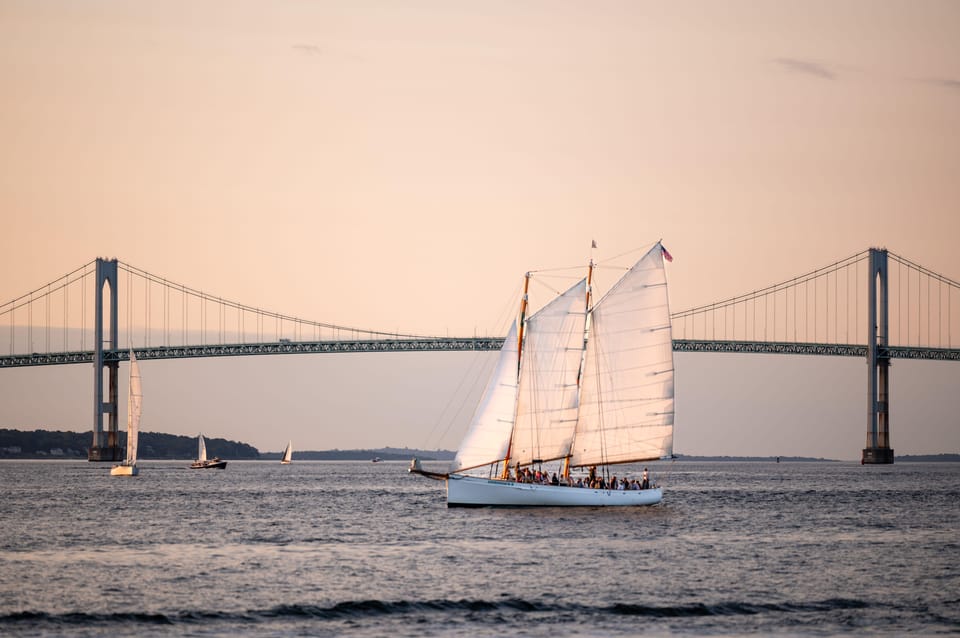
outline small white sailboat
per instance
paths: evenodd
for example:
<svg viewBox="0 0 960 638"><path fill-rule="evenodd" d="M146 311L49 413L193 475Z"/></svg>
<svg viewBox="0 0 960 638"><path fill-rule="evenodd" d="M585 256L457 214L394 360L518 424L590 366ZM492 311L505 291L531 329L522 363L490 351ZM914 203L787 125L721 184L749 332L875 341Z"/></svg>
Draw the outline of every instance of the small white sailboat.
<svg viewBox="0 0 960 638"><path fill-rule="evenodd" d="M592 260L586 277L527 318L528 273L519 317L512 327L500 352L499 361L448 473L428 472L414 458L408 471L446 481L448 506L623 506L656 504L662 500L662 488L637 481L617 481L613 488L608 466L672 457L674 410L674 372L671 328L664 263L669 254L659 241L612 286L600 300L593 304L591 287L594 265ZM553 463L557 482L530 480L531 470ZM570 472L576 468L590 468L587 487L578 487Z"/></svg>
<svg viewBox="0 0 960 638"><path fill-rule="evenodd" d="M190 466L191 469L225 469L227 462L216 457L212 459L208 459L203 435L200 432L198 440L198 457Z"/></svg>
<svg viewBox="0 0 960 638"><path fill-rule="evenodd" d="M289 441L283 453L281 460L281 464L290 464L292 460L292 441Z"/></svg>
<svg viewBox="0 0 960 638"><path fill-rule="evenodd" d="M122 463L111 468L111 476L136 476L139 472L136 462L137 456L139 423L142 407L142 393L141 378L138 364L133 349L129 354L130 362L127 410L127 439L126 456Z"/></svg>

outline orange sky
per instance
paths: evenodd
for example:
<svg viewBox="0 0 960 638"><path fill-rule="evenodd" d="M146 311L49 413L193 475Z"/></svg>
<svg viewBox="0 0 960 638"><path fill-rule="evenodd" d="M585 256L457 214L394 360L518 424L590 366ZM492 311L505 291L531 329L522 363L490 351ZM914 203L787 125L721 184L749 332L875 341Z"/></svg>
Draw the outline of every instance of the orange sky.
<svg viewBox="0 0 960 638"><path fill-rule="evenodd" d="M0 197L4 250L0 251L0 300L7 301L100 256L114 256L148 271L241 302L319 321L427 334L497 333L502 306L526 269L584 263L595 238L600 259L662 239L676 258L670 269L672 307L681 309L748 292L878 245L960 280L960 179L960 5L954 2L365 2L85 2L0 0ZM865 416L857 414L853 450L843 441L835 455L858 456ZM1 381L9 390L34 373L7 371ZM955 418L938 439L960 449ZM425 443L390 434L363 444ZM351 446L349 438L330 439L317 437L315 447ZM30 407L0 420L15 427ZM87 427L89 408L82 402L80 427ZM434 417L404 415L410 424Z"/></svg>

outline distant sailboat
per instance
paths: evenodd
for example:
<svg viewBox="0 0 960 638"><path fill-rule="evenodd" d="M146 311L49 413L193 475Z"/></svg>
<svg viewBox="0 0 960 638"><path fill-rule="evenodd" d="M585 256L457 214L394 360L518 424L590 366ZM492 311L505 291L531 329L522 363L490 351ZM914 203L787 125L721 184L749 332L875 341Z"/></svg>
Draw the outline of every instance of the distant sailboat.
<svg viewBox="0 0 960 638"><path fill-rule="evenodd" d="M130 359L129 384L127 408L127 438L126 457L122 463L111 468L111 476L137 476L139 472L136 464L137 456L139 424L142 406L142 395L141 378L138 364L133 350L130 350Z"/></svg>
<svg viewBox="0 0 960 638"><path fill-rule="evenodd" d="M225 469L226 464L226 460L221 460L217 457L208 460L204 438L201 432L199 436L198 445L198 455L197 460L194 461L190 467L192 469Z"/></svg>
<svg viewBox="0 0 960 638"><path fill-rule="evenodd" d="M661 488L634 481L626 483L597 472L595 468L671 457L672 453L674 410L674 367L664 259L671 259L659 241L615 283L600 300L593 304L591 285L594 265L591 259L588 275L528 318L526 286L518 319L511 328L476 413L448 473L424 471L416 458L411 463L410 472L446 481L448 506L624 506L657 504L662 499ZM537 480L542 464L553 462L558 467L551 481ZM590 468L585 487L570 476L570 468Z"/></svg>
<svg viewBox="0 0 960 638"><path fill-rule="evenodd" d="M290 464L292 460L292 441L289 441L283 453L281 460L281 464Z"/></svg>

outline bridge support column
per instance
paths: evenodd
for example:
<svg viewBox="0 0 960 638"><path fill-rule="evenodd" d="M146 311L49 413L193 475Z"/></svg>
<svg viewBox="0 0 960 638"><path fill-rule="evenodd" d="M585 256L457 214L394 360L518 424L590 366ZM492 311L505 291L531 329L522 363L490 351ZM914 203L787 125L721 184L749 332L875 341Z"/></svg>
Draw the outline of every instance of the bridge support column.
<svg viewBox="0 0 960 638"><path fill-rule="evenodd" d="M863 450L861 463L866 464L892 464L894 460L894 450L890 448L889 429L889 373L890 363L886 348L888 344L888 317L887 250L871 248L869 252L867 355L868 373L868 417L866 446Z"/></svg>
<svg viewBox="0 0 960 638"><path fill-rule="evenodd" d="M109 284L109 334L108 349L116 350L118 346L117 260L106 260L98 258L96 263L94 372L94 408L93 439L88 454L88 461L105 461L114 462L123 460L124 450L119 446L118 433L118 377L119 361L104 362L104 286ZM108 397L104 401L104 369L107 369L108 385ZM104 414L108 414L108 426L105 433L103 420Z"/></svg>

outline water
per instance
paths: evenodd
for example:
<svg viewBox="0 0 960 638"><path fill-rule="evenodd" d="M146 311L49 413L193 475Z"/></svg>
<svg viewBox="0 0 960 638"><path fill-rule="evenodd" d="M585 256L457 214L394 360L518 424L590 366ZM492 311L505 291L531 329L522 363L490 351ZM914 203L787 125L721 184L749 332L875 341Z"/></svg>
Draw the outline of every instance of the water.
<svg viewBox="0 0 960 638"><path fill-rule="evenodd" d="M0 461L0 635L272 636L423 636L834 635L960 634L960 464L902 464L870 467L849 463L680 463L655 465L654 477L666 484L663 504L645 508L504 510L446 508L442 484L406 474L404 463L334 462L230 462L226 470L185 470L186 463L144 462L138 478L109 477L108 465L63 461Z"/></svg>

